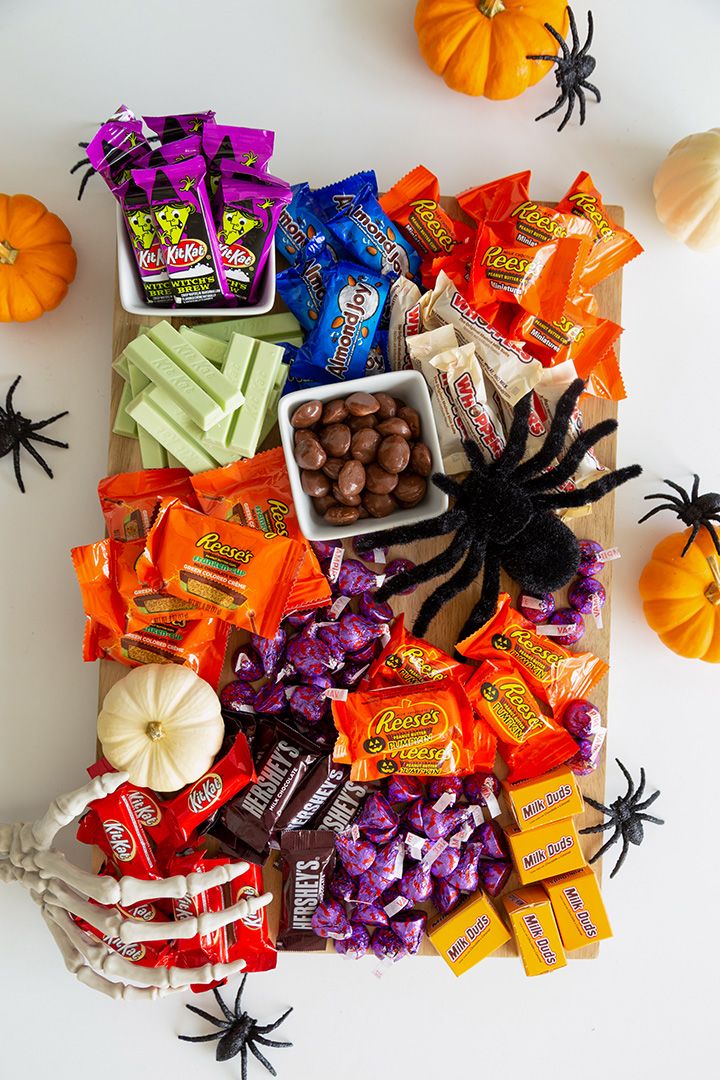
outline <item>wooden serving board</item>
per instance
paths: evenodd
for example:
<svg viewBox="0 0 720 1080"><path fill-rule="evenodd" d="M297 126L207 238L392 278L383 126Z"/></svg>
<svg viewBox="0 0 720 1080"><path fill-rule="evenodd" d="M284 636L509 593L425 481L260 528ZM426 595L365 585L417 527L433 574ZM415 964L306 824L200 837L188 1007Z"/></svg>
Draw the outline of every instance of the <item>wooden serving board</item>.
<svg viewBox="0 0 720 1080"><path fill-rule="evenodd" d="M479 584L475 583L463 595L444 607L431 625L427 638L451 654L467 615L479 597ZM119 375L110 367L112 382L108 474L142 469L138 441L113 434L112 427L123 384ZM607 548L614 545L614 493L593 507L591 514L570 523L579 537L591 537ZM597 630L591 617L585 621L587 628L580 647L609 662L613 563L608 562L601 577L609 595L603 611L603 628ZM130 315L122 309L116 287L111 362L145 326L161 320ZM596 288L601 315L621 323L622 277L619 271ZM392 605L396 613L405 612L407 625L411 626L424 599L437 584L437 580L417 589L413 595L393 598ZM281 880L272 856L265 869L265 886L274 892L275 898L269 910L271 933L276 936L279 917ZM586 397L582 406L586 426L617 415L616 403ZM579 781L582 791L600 801L604 799L606 760L604 747L598 767L592 775ZM390 553L422 562L436 555L445 541L433 539ZM124 666L110 661L100 661L99 696L101 702L112 685L128 671ZM610 470L616 466L616 437L612 434L599 447L599 458ZM590 695L607 723L608 677ZM602 817L589 807L576 821L579 827L597 823ZM595 958L599 951L598 943L570 953L572 958ZM442 198L443 205L453 217L466 218L454 198ZM585 853L588 857L600 846L596 836L581 837ZM193 325L204 321L200 312L197 318L178 316L171 320L174 326ZM608 206L609 216L621 226L624 222L624 210L617 206ZM493 955L514 957L517 953L512 941ZM426 937L419 955L437 955ZM266 440L265 449L279 444L279 439L275 429ZM518 591L512 582L505 580L502 586L514 595ZM288 310L278 296L272 312ZM222 685L232 677L227 661ZM593 867L599 879L601 873L600 862ZM228 317L237 317L238 312L230 312Z"/></svg>

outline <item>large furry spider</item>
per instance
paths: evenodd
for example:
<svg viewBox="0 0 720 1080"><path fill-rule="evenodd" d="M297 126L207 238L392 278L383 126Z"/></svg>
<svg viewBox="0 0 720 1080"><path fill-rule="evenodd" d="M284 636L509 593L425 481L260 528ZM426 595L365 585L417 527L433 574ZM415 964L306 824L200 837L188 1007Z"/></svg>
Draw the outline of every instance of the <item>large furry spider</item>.
<svg viewBox="0 0 720 1080"><path fill-rule="evenodd" d="M256 1044L273 1048L291 1047L292 1043L268 1039L266 1035L276 1029L293 1010L292 1006L273 1023L261 1026L246 1012L241 1010L241 1001L247 975L244 975L231 1012L216 988L212 991L225 1019L217 1018L193 1005L185 1005L189 1009L221 1030L200 1036L178 1036L179 1040L197 1043L218 1040L216 1051L216 1061L225 1061L241 1053L241 1072L242 1080L247 1080L248 1049L273 1077L277 1075L276 1070L258 1048Z"/></svg>
<svg viewBox="0 0 720 1080"><path fill-rule="evenodd" d="M20 492L25 492L20 465L20 448L25 449L38 463L52 480L53 472L45 460L32 445L32 441L67 449L69 444L38 434L39 430L49 425L68 414L67 410L41 421L33 422L14 409L13 401L14 392L22 376L18 376L12 384L7 394L4 408L0 405L0 458L12 452L15 476Z"/></svg>
<svg viewBox="0 0 720 1080"><path fill-rule="evenodd" d="M665 493L654 493L644 496L645 500L665 500L662 504L654 507L637 522L642 523L663 510L673 511L684 524L693 528L680 557L685 555L702 527L707 530L719 555L720 555L720 539L712 521L720 522L720 494L711 492L699 494L699 476L694 473L692 491L689 495L687 490L675 482L666 479L662 482L679 493L679 497Z"/></svg>
<svg viewBox="0 0 720 1080"><path fill-rule="evenodd" d="M441 473L433 474L432 482L455 500L453 507L438 517L408 526L398 526L383 533L383 543L398 546L456 531L453 540L438 556L389 578L376 594L379 601L444 574L459 564L458 569L426 598L415 621L414 634L422 636L442 606L470 586L485 565L481 595L462 632L464 638L490 618L498 602L501 568L528 593L554 591L570 581L579 564L579 541L553 511L593 503L642 471L637 464L607 473L583 488L569 491L556 490L573 476L586 451L617 428L616 420L607 419L583 432L564 451L568 430L584 382L578 378L563 392L542 447L523 462L526 447L532 392L517 403L505 448L499 458L488 463L474 441L464 442L471 470L461 483ZM377 539L371 535L358 542L358 550L370 550Z"/></svg>
<svg viewBox="0 0 720 1080"><path fill-rule="evenodd" d="M588 52L593 40L594 27L592 13L588 10L588 34L585 42L581 48L576 22L572 9L567 6L572 40L572 50L570 50L558 31L548 23L544 24L546 30L558 42L562 51L560 56L541 54L527 56L527 59L551 62L557 64L555 75L560 94L553 106L534 119L538 121L556 112L567 102L568 107L564 117L557 130L562 131L571 116L576 97L580 107L580 125L584 124L586 112L585 89L594 94L598 103L602 100L599 89L587 80L595 69L596 61Z"/></svg>
<svg viewBox="0 0 720 1080"><path fill-rule="evenodd" d="M602 856L607 849L622 838L622 850L609 878L614 877L624 863L630 844L639 846L644 840L643 821L660 825L664 824L664 820L643 812L660 796L660 790L656 791L644 801L640 801L644 793L645 785L645 770L640 768L640 782L636 792L631 775L620 760L616 759L617 764L626 778L628 785L626 794L615 799L608 807L584 794L584 800L597 810L610 817L608 821L578 830L583 834L601 833L611 828L615 830L613 834L588 861L593 863Z"/></svg>

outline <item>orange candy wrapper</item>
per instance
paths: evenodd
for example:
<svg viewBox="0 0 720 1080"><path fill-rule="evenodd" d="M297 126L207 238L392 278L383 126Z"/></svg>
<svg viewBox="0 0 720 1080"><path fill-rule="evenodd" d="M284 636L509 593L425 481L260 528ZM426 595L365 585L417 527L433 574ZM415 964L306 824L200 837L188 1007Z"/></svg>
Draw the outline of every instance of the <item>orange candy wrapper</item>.
<svg viewBox="0 0 720 1080"><path fill-rule="evenodd" d="M500 595L496 612L486 624L456 646L459 653L471 659L510 663L523 678L534 694L550 705L554 712L571 700L585 697L608 671L608 665L590 653L572 653L554 641L537 633L535 627L511 606L511 598L506 592Z"/></svg>
<svg viewBox="0 0 720 1080"><path fill-rule="evenodd" d="M576 290L582 266L591 242L586 238L574 237L547 240L532 245L518 242L513 226L506 221L483 225L479 233L470 275L470 294L474 304L483 305L498 301L515 301L528 311L546 318L560 318L569 298Z"/></svg>
<svg viewBox="0 0 720 1080"><path fill-rule="evenodd" d="M191 475L186 468L158 468L107 476L99 482L97 491L108 534L112 538L122 541L131 541L143 538L150 529L161 498L175 497L194 508L198 506L190 481Z"/></svg>
<svg viewBox="0 0 720 1080"><path fill-rule="evenodd" d="M419 165L404 176L379 199L380 204L390 219L400 226L405 235L421 255L433 257L450 253L459 241L457 229L458 223L447 214L440 204L440 191L438 178L424 166Z"/></svg>
<svg viewBox="0 0 720 1080"><path fill-rule="evenodd" d="M583 170L557 205L559 211L570 213L590 221L594 231L594 243L582 267L581 282L584 289L591 288L641 253L643 249L636 239L625 229L615 224L609 216L598 191L595 187L589 174Z"/></svg>
<svg viewBox="0 0 720 1080"><path fill-rule="evenodd" d="M497 663L487 660L464 686L477 714L485 721L498 738L500 754L510 770L508 780L514 782L541 775L568 761L577 751L577 745L569 733L551 718L544 715L525 681L509 663Z"/></svg>
<svg viewBox="0 0 720 1080"><path fill-rule="evenodd" d="M208 471L191 477L192 486L201 509L208 515L259 530L270 539L274 535L288 537L301 543L305 550L305 557L291 592L287 611L302 611L324 606L331 601L331 590L314 553L301 532L292 498L288 473L282 448L277 447L245 460L240 460L223 468Z"/></svg>
<svg viewBox="0 0 720 1080"><path fill-rule="evenodd" d="M288 608L289 596L305 554L303 546L296 541L273 534L271 538L257 530L207 516L184 506L176 498L162 501L155 523L146 539L145 550L136 563L139 579L151 587L191 601L215 616L265 637L274 637Z"/></svg>
<svg viewBox="0 0 720 1080"><path fill-rule="evenodd" d="M420 683L411 688L389 687L350 694L345 701L332 701L332 710L338 737L334 751L335 761L351 764L351 780L365 782L396 774L420 776L441 776L467 773L479 770L492 770L496 748L496 738L483 723L474 720L472 706L462 687L454 679L446 678L439 681Z"/></svg>
<svg viewBox="0 0 720 1080"><path fill-rule="evenodd" d="M577 375L588 382L587 393L620 401L626 396L624 384L613 347L622 332L622 327L608 320L586 312L569 303L560 319L549 321L520 309L510 326L509 337L527 342L528 350L548 368L572 359Z"/></svg>
<svg viewBox="0 0 720 1080"><path fill-rule="evenodd" d="M497 221L507 218L513 207L528 200L531 171L525 170L464 191L457 196L460 207L481 226L488 220Z"/></svg>
<svg viewBox="0 0 720 1080"><path fill-rule="evenodd" d="M411 634L404 626L404 613L394 619L389 641L373 663L365 678L364 686L373 690L388 686L414 685L418 683L441 680L450 675L457 677L463 672L470 676L474 670L457 661L432 644Z"/></svg>
<svg viewBox="0 0 720 1080"><path fill-rule="evenodd" d="M203 614L194 603L186 598L178 598L161 590L155 591L139 582L135 565L144 549L144 540L122 542L108 538L102 541L72 549L71 555L80 586L86 613L105 625L118 626L132 630L153 623L200 618Z"/></svg>

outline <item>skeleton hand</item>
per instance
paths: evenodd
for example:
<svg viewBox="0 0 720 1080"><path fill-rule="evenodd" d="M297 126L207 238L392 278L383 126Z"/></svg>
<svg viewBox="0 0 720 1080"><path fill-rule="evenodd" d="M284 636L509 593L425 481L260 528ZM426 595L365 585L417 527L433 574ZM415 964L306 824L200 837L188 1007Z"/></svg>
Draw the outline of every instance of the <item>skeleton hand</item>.
<svg viewBox="0 0 720 1080"><path fill-rule="evenodd" d="M58 832L85 811L90 803L116 790L128 777L122 773L108 773L95 779L82 788L54 800L43 816L33 823L0 824L0 881L21 883L28 890L40 909L68 969L83 983L114 998L154 998L195 985L213 982L232 976L246 965L242 959L228 964L209 964L193 969L140 967L122 956L123 947L139 942L185 939L212 933L224 926L251 915L271 902L272 893L248 897L220 912L209 912L179 920L147 922L126 917L119 909L145 901L191 897L240 877L249 869L245 862L217 867L210 871L152 881L126 876L117 880L82 871L51 846ZM84 932L73 919L73 915L91 924L104 936L102 941Z"/></svg>

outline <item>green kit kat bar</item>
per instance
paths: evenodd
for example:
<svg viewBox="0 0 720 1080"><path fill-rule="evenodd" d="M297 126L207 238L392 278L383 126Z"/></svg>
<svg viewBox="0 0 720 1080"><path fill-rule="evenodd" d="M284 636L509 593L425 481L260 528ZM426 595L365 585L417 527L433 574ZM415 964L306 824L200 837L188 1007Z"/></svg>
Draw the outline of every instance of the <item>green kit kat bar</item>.
<svg viewBox="0 0 720 1080"><path fill-rule="evenodd" d="M148 337L209 396L215 401L222 411L223 415L239 407L243 402L242 392L232 385L228 379L185 338L167 322L163 321L148 330ZM201 424L206 431L208 426Z"/></svg>

